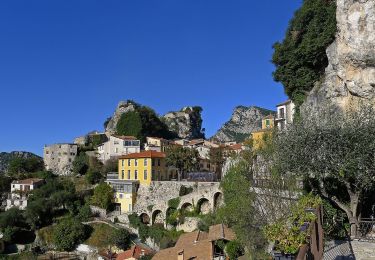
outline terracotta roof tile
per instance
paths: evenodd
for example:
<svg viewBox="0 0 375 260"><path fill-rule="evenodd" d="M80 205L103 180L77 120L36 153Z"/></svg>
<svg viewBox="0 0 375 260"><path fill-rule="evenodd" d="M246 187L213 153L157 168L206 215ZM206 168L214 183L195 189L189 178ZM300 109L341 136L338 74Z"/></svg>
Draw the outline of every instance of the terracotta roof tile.
<svg viewBox="0 0 375 260"><path fill-rule="evenodd" d="M116 260L124 260L132 258L138 259L143 255L147 255L152 253L153 251L147 248L143 247L139 245L134 245L128 250L118 254L116 258Z"/></svg>
<svg viewBox="0 0 375 260"><path fill-rule="evenodd" d="M127 155L121 156L120 155L119 159L126 159L143 158L165 158L166 154L162 152L152 151L154 150L149 150L147 151L142 151L138 153L132 153Z"/></svg>
<svg viewBox="0 0 375 260"><path fill-rule="evenodd" d="M35 178L27 178L29 179L17 180L13 181L12 184L22 184L31 185L38 182L44 181L43 179Z"/></svg>

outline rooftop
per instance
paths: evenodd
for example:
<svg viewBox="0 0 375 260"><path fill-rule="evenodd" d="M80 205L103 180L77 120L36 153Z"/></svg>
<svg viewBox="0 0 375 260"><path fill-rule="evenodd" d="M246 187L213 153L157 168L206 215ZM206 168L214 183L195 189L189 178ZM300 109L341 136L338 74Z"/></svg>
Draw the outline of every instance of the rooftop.
<svg viewBox="0 0 375 260"><path fill-rule="evenodd" d="M286 101L276 105L276 107L288 104L292 102L291 100L288 100Z"/></svg>
<svg viewBox="0 0 375 260"><path fill-rule="evenodd" d="M144 247L140 245L133 245L130 249L121 253L118 253L116 260L120 260L131 259L136 258L134 259L139 259L141 256L151 254L153 251L148 248Z"/></svg>
<svg viewBox="0 0 375 260"><path fill-rule="evenodd" d="M148 151L142 151L138 153L132 153L127 155L121 156L120 155L119 159L126 159L143 158L165 158L166 154L162 152L152 151L154 150L150 150Z"/></svg>
<svg viewBox="0 0 375 260"><path fill-rule="evenodd" d="M36 178L30 178L26 179L20 180L15 180L11 183L14 184L20 184L33 185L35 183L41 182L45 180L37 178Z"/></svg>
<svg viewBox="0 0 375 260"><path fill-rule="evenodd" d="M126 136L120 135L122 136L118 135L111 135L114 137L124 140L138 140L136 137L132 136Z"/></svg>

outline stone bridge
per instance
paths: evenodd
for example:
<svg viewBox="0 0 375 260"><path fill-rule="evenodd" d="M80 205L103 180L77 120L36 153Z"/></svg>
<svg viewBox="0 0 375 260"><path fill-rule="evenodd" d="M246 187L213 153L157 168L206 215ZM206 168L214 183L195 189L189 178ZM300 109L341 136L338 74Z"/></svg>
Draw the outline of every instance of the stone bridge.
<svg viewBox="0 0 375 260"><path fill-rule="evenodd" d="M223 194L219 187L221 183L217 182L201 182L197 183L191 182L173 182L173 185L180 184L180 186L190 187L194 190L187 195L181 196L171 191L171 187L169 191L170 193L165 196L164 200L154 201L156 200L149 200L149 205L145 206L145 204L142 206L138 204L135 208L135 210L140 217L143 223L152 225L153 224L161 224L165 225L167 217L171 211L172 208L168 205L168 200L177 198L181 199L176 209L184 209L188 211L195 209L200 213L205 214L215 211L223 202ZM172 185L172 183L170 182L165 185ZM157 202L155 204L151 201ZM164 192L168 192L168 188L167 190Z"/></svg>

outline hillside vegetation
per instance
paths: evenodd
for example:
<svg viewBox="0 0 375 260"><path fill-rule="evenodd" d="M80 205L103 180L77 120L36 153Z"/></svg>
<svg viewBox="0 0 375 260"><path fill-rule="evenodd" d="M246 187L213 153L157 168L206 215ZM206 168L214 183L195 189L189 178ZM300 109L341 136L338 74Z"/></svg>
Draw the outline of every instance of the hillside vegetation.
<svg viewBox="0 0 375 260"><path fill-rule="evenodd" d="M276 42L273 47L274 51L272 61L276 67L276 69L273 74L274 79L284 85L285 93L299 106L303 101L306 93L310 91L323 74L328 62L326 51L327 47L334 41L336 30L336 1L332 0L304 0L302 7L295 12L294 16L290 21L284 40L281 42Z"/></svg>

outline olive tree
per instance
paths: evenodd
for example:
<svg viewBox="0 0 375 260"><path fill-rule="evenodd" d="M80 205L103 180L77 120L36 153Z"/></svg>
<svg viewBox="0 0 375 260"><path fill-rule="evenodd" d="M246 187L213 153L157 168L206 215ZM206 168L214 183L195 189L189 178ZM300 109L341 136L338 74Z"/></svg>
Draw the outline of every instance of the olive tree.
<svg viewBox="0 0 375 260"><path fill-rule="evenodd" d="M363 202L367 193L374 187L375 181L375 125L374 108L361 105L354 110L350 109L344 113L331 113L327 110L322 112L317 116L311 116L302 119L297 122L286 131L278 134L277 140L278 146L277 151L278 163L284 172L290 172L304 177L320 195L345 212L351 225L351 235L355 234L361 215Z"/></svg>

